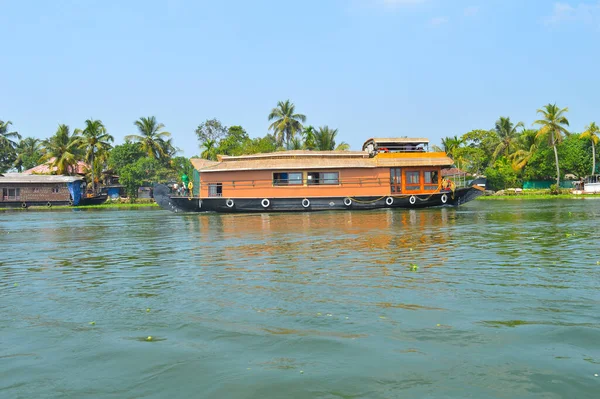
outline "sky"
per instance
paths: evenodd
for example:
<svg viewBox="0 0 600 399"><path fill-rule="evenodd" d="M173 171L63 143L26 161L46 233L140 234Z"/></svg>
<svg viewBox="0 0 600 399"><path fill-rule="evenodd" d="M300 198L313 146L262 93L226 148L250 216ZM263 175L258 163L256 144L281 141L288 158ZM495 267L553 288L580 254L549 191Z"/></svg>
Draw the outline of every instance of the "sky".
<svg viewBox="0 0 600 399"><path fill-rule="evenodd" d="M211 1L163 0L0 0L0 120L12 120L14 129L25 136L48 138L62 122L73 128L82 127L87 118L101 119L119 145L125 135L137 133L133 123L138 117L154 115L172 133L175 145L188 157L200 153L194 129L206 119L217 118L226 126L241 125L253 138L268 133L268 115L278 101L290 99L311 125L338 128L338 141L346 141L357 151L368 137L428 137L434 145L447 136L460 135L474 129L491 129L499 115L532 126L537 109L550 102L567 108L572 131L580 131L593 120L600 122L600 0L333 0L230 0Z"/></svg>

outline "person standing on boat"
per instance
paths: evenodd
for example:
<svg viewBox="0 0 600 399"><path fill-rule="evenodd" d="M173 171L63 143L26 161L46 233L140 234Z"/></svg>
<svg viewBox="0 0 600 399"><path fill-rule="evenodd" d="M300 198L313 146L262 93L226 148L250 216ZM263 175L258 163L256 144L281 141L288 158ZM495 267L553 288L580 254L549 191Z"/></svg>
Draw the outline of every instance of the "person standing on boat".
<svg viewBox="0 0 600 399"><path fill-rule="evenodd" d="M189 177L184 173L181 178L182 179L182 183L183 195L186 195L186 191L188 187L189 183Z"/></svg>

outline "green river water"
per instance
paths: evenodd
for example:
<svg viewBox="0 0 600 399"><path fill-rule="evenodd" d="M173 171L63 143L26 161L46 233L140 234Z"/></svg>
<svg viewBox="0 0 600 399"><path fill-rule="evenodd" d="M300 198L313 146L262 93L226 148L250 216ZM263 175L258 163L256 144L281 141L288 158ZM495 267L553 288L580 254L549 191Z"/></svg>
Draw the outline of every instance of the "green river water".
<svg viewBox="0 0 600 399"><path fill-rule="evenodd" d="M600 398L600 346L600 199L534 201L476 201L459 208L390 211L236 215L174 214L157 209L0 212L0 398L591 398Z"/></svg>

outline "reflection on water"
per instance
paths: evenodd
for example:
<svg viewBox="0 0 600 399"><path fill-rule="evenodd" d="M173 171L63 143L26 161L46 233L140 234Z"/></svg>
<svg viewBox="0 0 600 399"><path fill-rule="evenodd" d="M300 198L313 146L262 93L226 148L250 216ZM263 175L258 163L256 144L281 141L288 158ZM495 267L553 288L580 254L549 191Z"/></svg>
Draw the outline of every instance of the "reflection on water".
<svg viewBox="0 0 600 399"><path fill-rule="evenodd" d="M459 208L394 211L232 215L202 214L174 214L156 210L112 211L9 212L0 214L0 397L225 397L229 398L330 397L465 397L465 386L472 397L595 397L600 385L600 350L599 236L600 201L478 202Z"/></svg>

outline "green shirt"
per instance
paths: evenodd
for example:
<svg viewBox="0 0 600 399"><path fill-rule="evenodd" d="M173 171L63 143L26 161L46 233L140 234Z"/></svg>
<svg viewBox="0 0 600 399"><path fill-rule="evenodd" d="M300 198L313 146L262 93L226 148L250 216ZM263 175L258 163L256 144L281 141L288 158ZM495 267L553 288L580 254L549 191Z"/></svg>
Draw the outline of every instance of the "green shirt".
<svg viewBox="0 0 600 399"><path fill-rule="evenodd" d="M182 177L182 181L185 185L187 188L187 184L189 183L189 177L185 174L183 174Z"/></svg>

